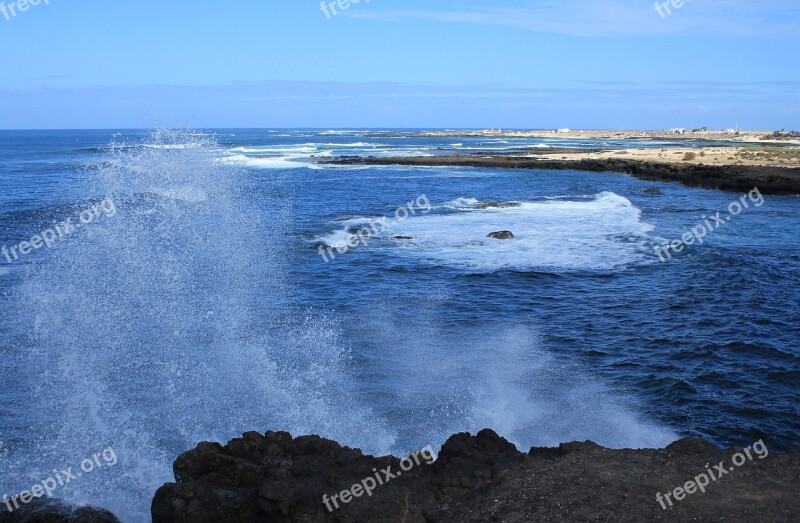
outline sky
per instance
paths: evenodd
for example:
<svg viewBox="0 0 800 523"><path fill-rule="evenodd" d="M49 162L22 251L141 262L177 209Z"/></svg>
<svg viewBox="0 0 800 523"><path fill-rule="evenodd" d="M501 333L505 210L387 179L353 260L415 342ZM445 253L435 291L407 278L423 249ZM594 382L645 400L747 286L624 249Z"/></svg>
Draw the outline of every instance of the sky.
<svg viewBox="0 0 800 523"><path fill-rule="evenodd" d="M665 2L669 9L651 0L365 0L322 7L319 0L156 1L42 0L20 12L17 1L0 0L0 129L102 128L107 129L171 127L208 128L513 128L640 129L689 128L800 129L800 0L692 0Z"/></svg>

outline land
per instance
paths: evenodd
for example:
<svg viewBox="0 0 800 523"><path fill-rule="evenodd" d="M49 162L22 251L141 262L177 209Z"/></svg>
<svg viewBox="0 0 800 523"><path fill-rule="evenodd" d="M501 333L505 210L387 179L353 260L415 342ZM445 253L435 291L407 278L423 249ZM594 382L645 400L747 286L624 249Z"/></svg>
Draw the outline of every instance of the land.
<svg viewBox="0 0 800 523"><path fill-rule="evenodd" d="M434 458L430 448L405 461L392 456L375 457L317 436L294 437L284 432L248 433L225 444L205 442L178 457L174 464L175 482L166 484L156 491L151 510L154 523L271 522L376 522L393 521L410 523L507 521L511 522L590 521L624 522L647 521L800 521L800 448L780 455L759 441L743 449L721 449L701 440L686 437L662 449L607 449L591 442L571 442L552 448L532 448L524 453L488 428L475 435L464 433L451 436ZM0 510L0 523L119 523L113 515L101 509L71 507L62 502L43 498L10 515Z"/></svg>
<svg viewBox="0 0 800 523"><path fill-rule="evenodd" d="M589 442L563 444L556 448L533 448L524 453L489 429L474 436L463 432L450 437L432 463L423 459L403 463L393 456L375 457L315 436L293 438L287 433L249 433L225 446L207 442L179 457L174 466L176 482L164 485L156 494L152 507L153 522L201 522L224 521L324 522L345 521L379 522L590 521L797 521L800 516L800 450L781 455L763 451L735 467L737 449L722 450L698 439L683 439L660 450L611 450ZM689 481L720 463L727 472L700 491L684 496L675 488L686 488ZM343 493L379 475L384 483L353 497ZM680 500L664 496L677 493Z"/></svg>
<svg viewBox="0 0 800 523"><path fill-rule="evenodd" d="M564 132L549 130L512 130L502 131L459 130L455 131L428 131L407 134L379 132L370 133L371 136L392 136L396 135L405 136L412 134L422 137L445 138L475 137L510 138L574 139L595 139L622 140L629 139L667 141L673 140L677 142L688 140L701 141L721 141L746 144L750 143L755 144L789 144L800 145L800 135L792 132L768 131L738 131L734 133L723 131L688 131L680 135L670 131L620 130L571 130Z"/></svg>
<svg viewBox="0 0 800 523"><path fill-rule="evenodd" d="M632 148L605 150L579 150L571 148L523 150L499 154L479 151L468 155L445 155L418 157L345 157L322 162L343 165L395 165L465 167L546 170L579 170L628 174L644 180L681 183L688 186L737 192L749 191L757 187L763 194L780 195L800 195L800 148L771 145L767 146L704 147Z"/></svg>
<svg viewBox="0 0 800 523"><path fill-rule="evenodd" d="M782 195L800 195L800 133L789 131L716 131L698 130L681 133L666 131L579 130L562 131L528 131L461 130L457 131L432 131L401 133L391 132L371 132L370 137L458 138L539 138L545 146L540 148L522 148L502 153L488 150L459 154L457 150L442 150L441 154L421 157L346 157L319 161L325 164L434 166L551 170L580 170L628 174L646 180L682 183L688 186L739 192L758 188L763 194ZM570 140L591 140L615 140L619 148L590 150L570 146ZM647 146L647 142L658 142L658 146Z"/></svg>
<svg viewBox="0 0 800 523"><path fill-rule="evenodd" d="M638 148L586 151L579 151L572 149L562 149L550 152L546 149L538 153L529 153L529 157L547 160L613 160L618 159L679 165L742 166L781 167L800 168L800 147L763 146L720 147L677 147L649 149Z"/></svg>

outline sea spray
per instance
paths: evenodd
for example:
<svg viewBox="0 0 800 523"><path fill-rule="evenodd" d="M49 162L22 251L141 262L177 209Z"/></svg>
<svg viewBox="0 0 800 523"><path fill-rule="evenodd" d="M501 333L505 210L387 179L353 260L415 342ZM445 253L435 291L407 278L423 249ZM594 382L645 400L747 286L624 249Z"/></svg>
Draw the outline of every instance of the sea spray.
<svg viewBox="0 0 800 523"><path fill-rule="evenodd" d="M220 150L213 138L159 130L141 147L110 147L108 160L95 173L99 193L115 195L116 218L94 224L31 265L2 308L15 341L10 384L16 392L14 431L4 438L9 460L3 466L0 492L16 492L33 478L47 477L54 467L69 465L93 449L113 446L119 457L119 465L67 486L58 494L70 501L108 507L126 521L148 520L151 497L162 483L173 480L170 465L177 455L204 440L225 441L249 430L287 430L299 434L316 433L351 444L367 442L376 453L390 449L395 441L389 429L353 395L350 358L336 321L294 301L286 256L287 214L283 200L253 189L245 169L216 161Z"/></svg>
<svg viewBox="0 0 800 523"><path fill-rule="evenodd" d="M590 370L548 351L539 324L511 322L497 309L494 321L456 322L452 318L463 317L465 304L483 303L489 309L494 303L489 296L475 296L469 292L469 281L460 289L426 281L425 272L420 272L417 283L390 297L376 295L362 305L370 314L363 314L353 329L357 338L361 332L368 332L375 345L369 348L369 371L363 380L366 393L383 396L394 407L386 416L392 426L400 427L397 456L426 444L440 445L453 434L463 432L476 433L485 428L491 428L522 449L538 446L556 446L567 441L588 439L612 448L663 447L679 438L675 432L644 413L642 406L634 398L614 392Z"/></svg>

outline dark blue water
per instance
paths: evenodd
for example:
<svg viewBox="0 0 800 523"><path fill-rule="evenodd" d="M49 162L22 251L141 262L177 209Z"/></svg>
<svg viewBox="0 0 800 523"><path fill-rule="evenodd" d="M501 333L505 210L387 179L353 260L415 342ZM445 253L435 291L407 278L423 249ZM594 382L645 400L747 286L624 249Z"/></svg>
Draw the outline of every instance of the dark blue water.
<svg viewBox="0 0 800 523"><path fill-rule="evenodd" d="M609 141L478 138L448 139L310 130L221 130L190 133L110 131L0 132L0 246L15 247L68 218L81 225L75 232L9 262L0 254L0 459L0 494L13 494L112 445L120 462L68 486L54 495L104 505L131 521L146 519L152 493L170 478L171 460L203 439L226 440L250 429L318 433L377 454L439 445L453 432L491 427L524 448L586 438L613 447L662 446L683 435L703 436L718 445L747 445L762 437L773 450L800 445L800 219L800 198L751 195L746 210L663 264L652 248L681 236L743 195L649 182L609 173L399 167L351 168L317 165L315 160L344 155L449 154L466 150L495 151L545 147L605 148L619 145ZM339 253L336 246L386 216L388 229ZM508 242L486 238L488 232L508 229L517 236ZM94 206L96 212L85 225L79 217ZM401 207L414 211L404 220L395 217ZM642 147L664 146L643 140Z"/></svg>

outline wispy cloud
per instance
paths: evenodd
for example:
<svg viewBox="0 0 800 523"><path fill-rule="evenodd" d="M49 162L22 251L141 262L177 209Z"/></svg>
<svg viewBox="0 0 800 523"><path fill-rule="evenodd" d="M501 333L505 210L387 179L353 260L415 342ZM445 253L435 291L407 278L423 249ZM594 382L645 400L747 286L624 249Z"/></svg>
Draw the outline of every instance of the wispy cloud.
<svg viewBox="0 0 800 523"><path fill-rule="evenodd" d="M370 9L351 10L346 12L347 16L377 20L431 20L448 22L503 26L538 32L578 36L622 36L708 34L736 37L777 37L800 36L800 2L793 0L687 0L680 9L673 9L670 16L663 18L655 11L655 1L640 0L507 0L491 6L472 4L448 4L445 8L396 10L379 9L374 3Z"/></svg>

